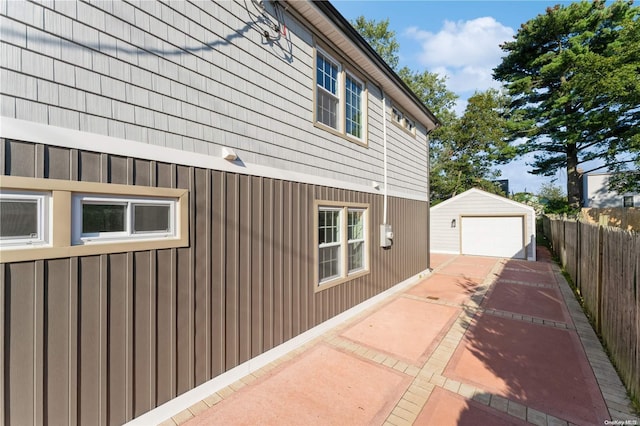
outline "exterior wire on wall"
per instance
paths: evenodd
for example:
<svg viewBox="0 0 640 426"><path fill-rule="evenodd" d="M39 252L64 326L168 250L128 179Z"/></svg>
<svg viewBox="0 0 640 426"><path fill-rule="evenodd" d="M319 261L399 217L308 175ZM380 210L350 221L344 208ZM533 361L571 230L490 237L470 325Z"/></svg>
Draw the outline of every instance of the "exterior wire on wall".
<svg viewBox="0 0 640 426"><path fill-rule="evenodd" d="M383 120L383 165L384 183L383 220L383 224L386 225L387 223L388 196L388 181L387 158L387 134L386 99L384 91L385 90L381 90L382 106Z"/></svg>
<svg viewBox="0 0 640 426"><path fill-rule="evenodd" d="M271 0L269 6L266 0L244 0L245 6L250 18L250 27L261 35L263 45L272 46L272 52L278 54L281 58L290 63L293 61L293 44L285 21L286 13L288 6L283 4L277 0Z"/></svg>
<svg viewBox="0 0 640 426"><path fill-rule="evenodd" d="M286 36L286 26L284 22L284 15L280 8L278 1L273 1L273 17L267 13L264 1L251 0L251 2L257 11L257 13L253 19L253 26L262 36L267 41L274 41L279 40L281 36ZM245 6L247 10L251 14L248 6L245 1Z"/></svg>

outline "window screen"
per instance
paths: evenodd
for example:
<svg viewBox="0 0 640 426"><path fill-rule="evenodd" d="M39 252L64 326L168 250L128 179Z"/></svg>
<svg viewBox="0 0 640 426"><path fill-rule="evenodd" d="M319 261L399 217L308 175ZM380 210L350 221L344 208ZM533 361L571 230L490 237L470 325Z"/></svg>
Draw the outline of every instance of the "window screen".
<svg viewBox="0 0 640 426"><path fill-rule="evenodd" d="M133 233L147 232L166 232L170 231L170 205L133 204L134 214Z"/></svg>
<svg viewBox="0 0 640 426"><path fill-rule="evenodd" d="M39 232L38 220L39 212L38 200L0 199L0 239L23 239L38 238Z"/></svg>

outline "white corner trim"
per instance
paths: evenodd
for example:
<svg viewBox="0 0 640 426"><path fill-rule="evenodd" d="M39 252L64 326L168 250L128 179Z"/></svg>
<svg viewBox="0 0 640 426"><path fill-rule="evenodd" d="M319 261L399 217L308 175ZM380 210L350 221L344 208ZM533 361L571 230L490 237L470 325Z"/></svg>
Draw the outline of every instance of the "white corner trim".
<svg viewBox="0 0 640 426"><path fill-rule="evenodd" d="M447 254L460 255L460 251L446 250L438 250L432 249L431 252L431 254Z"/></svg>
<svg viewBox="0 0 640 426"><path fill-rule="evenodd" d="M2 116L0 120L0 137L15 140L89 151L162 162L210 169L233 173L277 179L376 194L381 193L367 184L358 184L334 179L249 163L231 162L220 157L156 145L54 126ZM422 201L426 201L426 197L414 194L409 194L395 191L391 195L401 198Z"/></svg>
<svg viewBox="0 0 640 426"><path fill-rule="evenodd" d="M195 388L180 395L125 424L128 426L144 426L152 424L159 424L211 395L296 349L387 298L411 286L421 279L432 273L427 269L407 279L338 315L299 335L272 349L200 385Z"/></svg>

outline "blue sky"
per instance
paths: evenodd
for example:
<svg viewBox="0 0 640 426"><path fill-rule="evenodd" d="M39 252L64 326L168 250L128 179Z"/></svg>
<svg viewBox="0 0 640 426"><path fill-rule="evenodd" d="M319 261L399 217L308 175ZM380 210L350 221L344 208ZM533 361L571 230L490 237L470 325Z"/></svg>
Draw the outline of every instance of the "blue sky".
<svg viewBox="0 0 640 426"><path fill-rule="evenodd" d="M569 5L570 1L546 0L513 0L495 1L479 0L473 1L453 0L443 1L429 0L403 1L375 0L331 0L333 4L345 18L351 21L361 15L377 21L389 18L390 28L395 31L400 47L400 65L419 71L425 69L446 77L448 88L460 97L457 108L458 113L464 111L467 98L477 91L501 87L492 78L492 69L499 64L503 53L499 47L502 42L512 39L520 25L545 12L546 8L558 4ZM539 177L525 172L531 169L523 159L500 168L503 179L509 179L511 192L529 191L536 193L542 183L549 182L551 178ZM556 183L564 189L566 183L566 173L560 171Z"/></svg>

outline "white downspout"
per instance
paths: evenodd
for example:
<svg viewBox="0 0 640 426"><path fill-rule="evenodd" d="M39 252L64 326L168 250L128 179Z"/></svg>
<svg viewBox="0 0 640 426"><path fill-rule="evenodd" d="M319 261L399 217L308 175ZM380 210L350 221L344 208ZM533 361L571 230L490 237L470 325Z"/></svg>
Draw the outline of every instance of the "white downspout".
<svg viewBox="0 0 640 426"><path fill-rule="evenodd" d="M384 177L383 210L383 225L387 225L388 193L388 181L387 158L387 129L386 106L386 99L385 94L383 89L381 89L382 93L382 106L383 128L383 171Z"/></svg>

